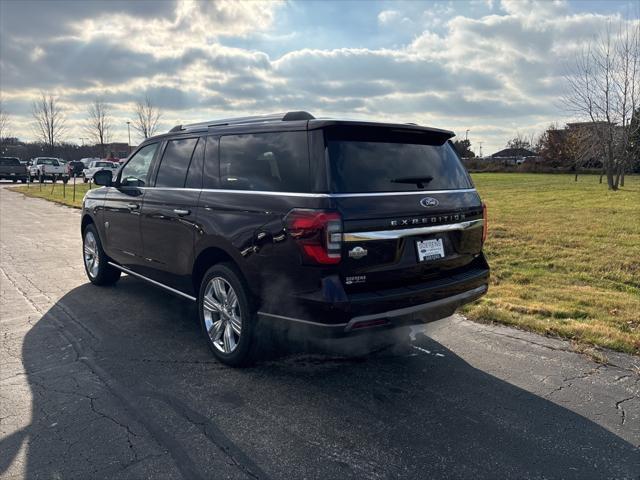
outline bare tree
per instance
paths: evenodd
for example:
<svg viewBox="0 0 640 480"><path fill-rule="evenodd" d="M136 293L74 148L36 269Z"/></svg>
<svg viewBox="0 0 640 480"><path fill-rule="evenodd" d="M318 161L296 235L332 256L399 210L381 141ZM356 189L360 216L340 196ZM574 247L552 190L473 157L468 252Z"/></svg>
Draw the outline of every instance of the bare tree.
<svg viewBox="0 0 640 480"><path fill-rule="evenodd" d="M0 142L4 142L5 138L9 136L8 132L9 126L9 122L8 113L5 108L3 100L0 97Z"/></svg>
<svg viewBox="0 0 640 480"><path fill-rule="evenodd" d="M615 31L609 26L604 33L588 44L579 55L566 78L570 88L564 98L564 103L570 111L591 124L591 132L596 135L609 190L617 190L621 182L624 183L624 171L630 167L632 162L629 145L638 127L632 123L633 112L637 109L640 99L640 23L631 24L627 22L623 24Z"/></svg>
<svg viewBox="0 0 640 480"><path fill-rule="evenodd" d="M97 98L89 107L88 109L86 122L84 126L84 130L87 135L95 144L100 145L101 155L106 156L105 145L110 142L111 134L111 124L112 124L109 107L105 102Z"/></svg>
<svg viewBox="0 0 640 480"><path fill-rule="evenodd" d="M525 135L517 131L516 136L511 139L509 139L506 145L506 148L517 149L526 149L530 150L535 140L533 133L529 138Z"/></svg>
<svg viewBox="0 0 640 480"><path fill-rule="evenodd" d="M159 109L152 102L150 98L146 96L144 101L138 101L135 110L135 117L132 123L134 128L144 139L148 138L154 134L158 127L158 122L162 115Z"/></svg>
<svg viewBox="0 0 640 480"><path fill-rule="evenodd" d="M66 119L62 108L59 102L59 98L50 93L41 92L41 97L33 102L32 109L32 114L34 121L33 126L35 135L40 142L47 145L50 154L54 153L55 145L60 142L66 130Z"/></svg>

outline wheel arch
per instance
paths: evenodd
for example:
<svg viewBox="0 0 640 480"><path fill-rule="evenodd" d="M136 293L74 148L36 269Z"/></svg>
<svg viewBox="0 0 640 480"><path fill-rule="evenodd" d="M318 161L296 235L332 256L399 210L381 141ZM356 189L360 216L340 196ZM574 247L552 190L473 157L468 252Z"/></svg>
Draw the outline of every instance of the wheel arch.
<svg viewBox="0 0 640 480"><path fill-rule="evenodd" d="M252 294L256 294L254 287L248 280L250 278L240 262L235 259L233 255L223 248L219 246L209 246L198 253L194 261L192 272L192 280L194 292L199 293L201 282L207 270L213 265L224 262L232 264L236 269L250 289Z"/></svg>
<svg viewBox="0 0 640 480"><path fill-rule="evenodd" d="M84 235L84 232L87 226L91 224L95 224L95 222L92 217L88 214L86 214L82 217L81 226L81 231Z"/></svg>

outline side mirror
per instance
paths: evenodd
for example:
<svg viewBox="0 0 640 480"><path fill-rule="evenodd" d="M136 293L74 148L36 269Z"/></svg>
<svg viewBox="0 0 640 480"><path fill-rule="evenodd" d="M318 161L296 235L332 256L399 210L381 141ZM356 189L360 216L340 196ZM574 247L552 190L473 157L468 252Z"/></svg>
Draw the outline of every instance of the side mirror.
<svg viewBox="0 0 640 480"><path fill-rule="evenodd" d="M108 170L100 170L94 173L93 180L96 185L105 186L111 186L112 182L112 172Z"/></svg>

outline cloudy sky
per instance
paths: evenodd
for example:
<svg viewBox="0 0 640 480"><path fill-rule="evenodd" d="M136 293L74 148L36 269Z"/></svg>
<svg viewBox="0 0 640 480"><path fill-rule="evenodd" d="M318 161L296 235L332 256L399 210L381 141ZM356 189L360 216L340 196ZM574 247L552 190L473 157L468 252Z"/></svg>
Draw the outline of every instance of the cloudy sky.
<svg viewBox="0 0 640 480"><path fill-rule="evenodd" d="M463 138L467 129L476 150L481 141L485 155L501 148L518 131L525 134L542 129L552 121L567 122L559 101L566 66L579 48L610 22L637 21L639 10L637 1L553 1L495 0L418 2L379 1L297 2L140 0L136 1L36 1L0 0L0 86L4 108L11 114L10 134L32 140L31 102L42 91L54 92L62 100L68 120L67 141L79 143L88 104L98 97L110 105L114 122L113 141L127 141L126 121L131 119L135 101L147 95L163 110L161 129L165 130L176 124L239 115L305 109L317 116L339 116L420 123L454 130Z"/></svg>

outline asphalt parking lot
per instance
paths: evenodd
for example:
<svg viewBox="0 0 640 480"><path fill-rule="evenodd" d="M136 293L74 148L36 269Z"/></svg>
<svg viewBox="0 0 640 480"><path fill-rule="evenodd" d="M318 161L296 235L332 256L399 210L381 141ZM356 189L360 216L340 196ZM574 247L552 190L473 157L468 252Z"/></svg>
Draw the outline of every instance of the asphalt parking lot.
<svg viewBox="0 0 640 480"><path fill-rule="evenodd" d="M402 333L395 347L380 350L364 358L344 358L317 350L306 352L297 347L242 371L226 367L213 360L199 331L193 305L126 275L114 288L97 288L87 282L81 262L80 212L0 188L0 478L225 478L316 479L377 478L640 478L640 359L619 354L607 353L610 364L603 365L573 351L568 343L503 327L479 325L457 316Z"/></svg>

